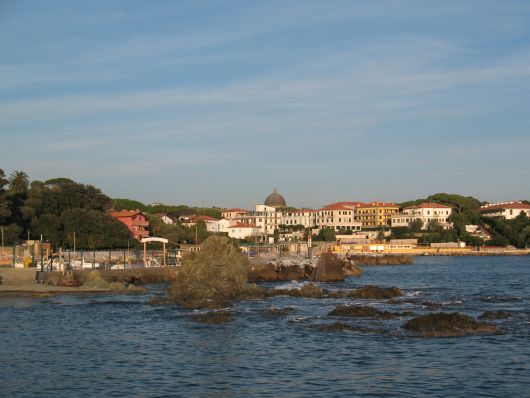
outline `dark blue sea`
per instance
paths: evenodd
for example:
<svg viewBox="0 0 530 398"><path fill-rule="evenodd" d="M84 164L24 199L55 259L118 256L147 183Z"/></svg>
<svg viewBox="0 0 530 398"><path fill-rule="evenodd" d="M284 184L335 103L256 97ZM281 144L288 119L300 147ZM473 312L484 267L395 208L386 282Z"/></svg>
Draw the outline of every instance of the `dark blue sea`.
<svg viewBox="0 0 530 398"><path fill-rule="evenodd" d="M530 257L421 257L411 266L366 267L364 275L338 284L320 284L331 289L349 289L369 284L400 287L404 293L397 304L388 304L387 300L274 298L237 304L234 308L235 322L211 325L196 322L190 316L193 312L174 306L152 306L147 303L150 297L163 294L163 286L150 286L149 293L138 295L109 295L57 296L50 298L0 297L0 397L384 397L530 397ZM319 325L338 321L326 314L334 307L345 303L356 303L390 311L410 310L420 314L436 311L459 312L476 317L488 310L504 310L512 313L511 318L491 321L502 329L500 334L444 338L416 337L400 328L409 318L387 320L367 319L341 320L358 327L359 331L325 332L318 329ZM291 311L283 315L266 315L270 307L279 308L292 307ZM429 309L423 303L427 301L443 305L439 308ZM282 283L277 286L294 287L302 285Z"/></svg>

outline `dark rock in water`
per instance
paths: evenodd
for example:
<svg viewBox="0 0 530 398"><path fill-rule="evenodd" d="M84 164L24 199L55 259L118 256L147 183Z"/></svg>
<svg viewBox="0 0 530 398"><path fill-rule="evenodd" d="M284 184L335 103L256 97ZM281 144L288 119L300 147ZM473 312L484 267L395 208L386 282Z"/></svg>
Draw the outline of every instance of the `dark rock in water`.
<svg viewBox="0 0 530 398"><path fill-rule="evenodd" d="M390 319L399 317L404 316L413 316L415 313L409 312L397 313L385 311L381 311L377 309L372 307L358 306L339 306L327 314L331 316L350 317L358 317L373 318Z"/></svg>
<svg viewBox="0 0 530 398"><path fill-rule="evenodd" d="M269 315L286 315L296 311L293 307L276 308L272 307L268 309L267 308L266 314Z"/></svg>
<svg viewBox="0 0 530 398"><path fill-rule="evenodd" d="M271 263L266 264L258 264L252 265L248 272L247 281L252 283L261 282L273 282L278 280L278 272L276 266Z"/></svg>
<svg viewBox="0 0 530 398"><path fill-rule="evenodd" d="M372 285L368 285L361 288L351 291L349 295L350 298L378 299L390 299L394 297L402 296L402 290L396 287L384 288Z"/></svg>
<svg viewBox="0 0 530 398"><path fill-rule="evenodd" d="M500 310L496 311L486 311L477 318L482 319L505 319L511 317L512 315L511 313L506 311Z"/></svg>
<svg viewBox="0 0 530 398"><path fill-rule="evenodd" d="M191 316L192 319L198 322L208 324L214 324L232 322L234 318L231 312L225 311L217 311L215 312L209 312L202 314L196 314Z"/></svg>
<svg viewBox="0 0 530 398"><path fill-rule="evenodd" d="M348 331L352 331L354 330L353 326L345 323L339 322L335 322L333 323L321 325L318 326L318 330L326 332L337 332Z"/></svg>
<svg viewBox="0 0 530 398"><path fill-rule="evenodd" d="M297 265L293 265L285 266L283 265L279 267L277 274L277 281L297 281L305 279L305 273L304 269Z"/></svg>
<svg viewBox="0 0 530 398"><path fill-rule="evenodd" d="M332 253L323 253L320 258L315 269L314 269L310 279L313 281L322 282L331 282L340 281L344 280L345 276L343 265L343 261L336 255Z"/></svg>
<svg viewBox="0 0 530 398"><path fill-rule="evenodd" d="M342 298L346 296L346 293L343 291L338 290L334 290L328 291L330 290L324 290L324 293L325 297L335 299Z"/></svg>
<svg viewBox="0 0 530 398"><path fill-rule="evenodd" d="M340 322L329 323L331 324L318 325L317 329L324 332L335 332L352 331L364 333L379 334L384 333L384 330L377 328L373 328L359 327Z"/></svg>
<svg viewBox="0 0 530 398"><path fill-rule="evenodd" d="M314 284L310 283L306 285L299 289L300 297L311 298L322 298L323 296L323 290Z"/></svg>
<svg viewBox="0 0 530 398"><path fill-rule="evenodd" d="M404 324L402 328L426 337L447 337L460 336L478 333L495 333L500 330L495 326L484 322L479 322L468 316L456 312L454 313L432 313L414 318Z"/></svg>
<svg viewBox="0 0 530 398"><path fill-rule="evenodd" d="M359 276L363 273L363 269L353 261L348 260L344 260L343 263L343 267L344 271L347 276Z"/></svg>
<svg viewBox="0 0 530 398"><path fill-rule="evenodd" d="M443 306L443 305L439 303L435 303L427 301L423 301L418 304L420 304L425 307L430 308L439 308Z"/></svg>
<svg viewBox="0 0 530 398"><path fill-rule="evenodd" d="M270 288L272 289L268 289L264 290L265 296L266 297L286 296L290 296L292 291L293 290L297 290L299 289L290 289Z"/></svg>
<svg viewBox="0 0 530 398"><path fill-rule="evenodd" d="M406 265L413 264L413 257L409 255L393 254L387 254L385 255L379 255L375 256L371 255L352 255L348 257L348 259L358 265L370 266L375 265Z"/></svg>
<svg viewBox="0 0 530 398"><path fill-rule="evenodd" d="M268 297L265 290L253 284L247 284L246 288L241 292L239 296L239 300L262 300Z"/></svg>
<svg viewBox="0 0 530 398"><path fill-rule="evenodd" d="M304 267L304 277L309 280L311 277L315 268L311 265L309 264L305 264Z"/></svg>
<svg viewBox="0 0 530 398"><path fill-rule="evenodd" d="M313 298L342 298L345 296L345 292L341 291L332 291L320 288L313 283L310 283L299 289L269 289L263 290L265 297L286 296L294 297Z"/></svg>

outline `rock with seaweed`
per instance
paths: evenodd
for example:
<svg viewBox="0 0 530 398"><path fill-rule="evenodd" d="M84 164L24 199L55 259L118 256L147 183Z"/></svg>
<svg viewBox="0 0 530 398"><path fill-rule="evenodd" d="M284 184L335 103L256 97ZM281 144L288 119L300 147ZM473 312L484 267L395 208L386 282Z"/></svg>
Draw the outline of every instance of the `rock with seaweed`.
<svg viewBox="0 0 530 398"><path fill-rule="evenodd" d="M240 299L259 298L264 294L256 286L247 284L247 276L249 265L248 258L244 255L240 251L229 238L221 236L211 236L204 242L200 252L190 252L183 257L181 266L175 280L169 290L169 300L188 308L222 308L228 306L233 302Z"/></svg>
<svg viewBox="0 0 530 398"><path fill-rule="evenodd" d="M415 314L408 311L403 313L383 311L377 309L373 307L347 305L337 307L327 314L331 316L348 317L357 317L374 318L389 319L396 318L404 316L412 316Z"/></svg>
<svg viewBox="0 0 530 398"><path fill-rule="evenodd" d="M403 325L403 328L418 335L428 337L449 337L460 336L479 333L495 333L500 331L495 325L483 322L479 322L469 316L456 312L454 313L431 313L411 319Z"/></svg>
<svg viewBox="0 0 530 398"><path fill-rule="evenodd" d="M400 288L394 287L389 287L389 288L370 285L366 285L358 289L351 291L349 295L350 298L376 299L389 299L401 296L402 292Z"/></svg>

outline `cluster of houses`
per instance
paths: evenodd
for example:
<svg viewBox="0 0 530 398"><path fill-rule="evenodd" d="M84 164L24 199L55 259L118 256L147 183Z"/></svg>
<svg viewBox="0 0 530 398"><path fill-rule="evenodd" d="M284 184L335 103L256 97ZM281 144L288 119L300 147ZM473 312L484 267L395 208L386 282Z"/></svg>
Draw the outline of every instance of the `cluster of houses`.
<svg viewBox="0 0 530 398"><path fill-rule="evenodd" d="M276 233L285 238L291 237L301 238L306 230L311 230L312 234L318 234L321 229L328 228L338 233L357 234L361 231L372 231L383 228L407 227L417 220L421 220L421 229L427 229L433 222L445 229L453 227L448 220L453 211L452 207L434 203L423 203L413 206L402 208L397 204L377 201L371 202L338 202L327 205L319 209L297 209L288 207L283 196L274 190L265 200L263 204L256 204L254 210L234 208L223 211L221 220L206 216L180 216L178 222L185 226L190 227L200 222L204 223L208 231L214 233L227 233L230 237L238 239L250 239L257 242L270 242ZM530 217L530 205L517 201L483 205L479 210L482 215L490 217L513 219L523 212ZM111 216L125 224L129 229L133 237L140 239L149 235L149 223L141 211L121 211L111 212ZM157 214L161 221L168 224L177 222L165 214ZM469 226L469 232L478 235L483 232L478 226Z"/></svg>

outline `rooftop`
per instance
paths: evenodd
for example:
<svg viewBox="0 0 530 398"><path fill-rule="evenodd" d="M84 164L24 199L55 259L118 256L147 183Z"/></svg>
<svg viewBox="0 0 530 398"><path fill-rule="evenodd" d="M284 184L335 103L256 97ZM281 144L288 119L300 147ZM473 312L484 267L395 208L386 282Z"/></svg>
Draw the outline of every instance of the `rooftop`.
<svg viewBox="0 0 530 398"><path fill-rule="evenodd" d="M420 204L406 207L407 209L422 208L432 208L447 209L451 209L452 207L436 203L422 203Z"/></svg>
<svg viewBox="0 0 530 398"><path fill-rule="evenodd" d="M480 207L479 211L490 210L516 209L523 209L527 210L530 209L530 205L527 204L520 201L512 201L510 202L494 203L483 205L485 206Z"/></svg>

